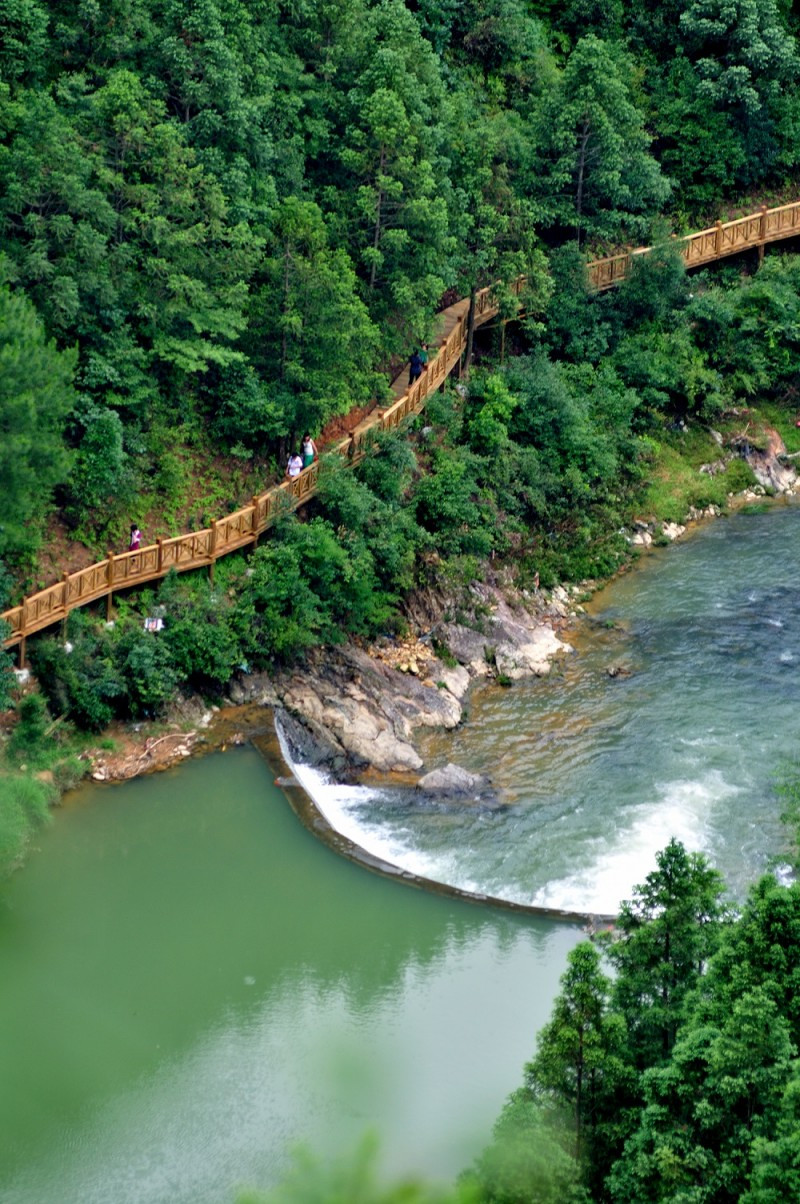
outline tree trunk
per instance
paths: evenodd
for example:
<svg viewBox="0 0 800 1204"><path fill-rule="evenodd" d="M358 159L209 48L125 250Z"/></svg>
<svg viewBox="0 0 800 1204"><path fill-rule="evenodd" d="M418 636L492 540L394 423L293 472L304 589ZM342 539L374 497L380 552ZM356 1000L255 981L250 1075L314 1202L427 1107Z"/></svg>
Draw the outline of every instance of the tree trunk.
<svg viewBox="0 0 800 1204"><path fill-rule="evenodd" d="M590 131L589 119L585 117L580 135L578 159L578 169L576 193L576 236L579 246L581 239L583 200L587 154Z"/></svg>
<svg viewBox="0 0 800 1204"><path fill-rule="evenodd" d="M375 253L371 267L369 283L369 292L373 291L375 286L377 271L377 252L379 247L382 228L382 208L383 196L382 183L379 182L376 204L376 214L373 238L373 249ZM386 157L386 149L383 143L380 151L379 180L382 180Z"/></svg>

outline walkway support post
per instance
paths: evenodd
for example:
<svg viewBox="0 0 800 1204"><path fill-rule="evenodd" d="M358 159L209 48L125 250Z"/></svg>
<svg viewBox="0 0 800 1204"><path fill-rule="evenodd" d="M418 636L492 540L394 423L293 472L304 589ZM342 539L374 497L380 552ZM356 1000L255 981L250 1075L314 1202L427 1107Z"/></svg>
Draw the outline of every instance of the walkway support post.
<svg viewBox="0 0 800 1204"><path fill-rule="evenodd" d="M114 554L110 549L107 553L107 581L108 591L106 601L106 622L111 622L112 618L113 589L114 571Z"/></svg>
<svg viewBox="0 0 800 1204"><path fill-rule="evenodd" d="M209 583L213 586L214 578L214 571L216 555L217 533L217 521L212 519L210 525L209 550L210 559L209 570Z"/></svg>

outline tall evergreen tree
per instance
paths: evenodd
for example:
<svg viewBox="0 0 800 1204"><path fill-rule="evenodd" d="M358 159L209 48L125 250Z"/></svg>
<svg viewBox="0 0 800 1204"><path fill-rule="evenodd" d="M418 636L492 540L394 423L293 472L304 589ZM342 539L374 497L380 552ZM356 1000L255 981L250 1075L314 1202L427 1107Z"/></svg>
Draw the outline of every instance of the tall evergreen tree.
<svg viewBox="0 0 800 1204"><path fill-rule="evenodd" d="M66 480L70 462L63 438L65 419L75 400L73 380L76 357L74 350L59 352L52 341L46 337L42 322L31 303L21 291L14 290L0 277L0 484L0 557L18 556L31 548L37 542L37 529L50 503L54 486ZM0 273L5 276L5 266L0 259Z"/></svg>
<svg viewBox="0 0 800 1204"><path fill-rule="evenodd" d="M538 145L529 186L542 205L543 221L556 228L562 237L571 231L580 243L587 237L618 239L640 236L646 231L648 215L657 212L669 194L669 184L649 150L650 139L645 131L643 116L634 103L630 88L631 65L620 50L591 34L581 39L571 54L562 77L541 112Z"/></svg>
<svg viewBox="0 0 800 1204"><path fill-rule="evenodd" d="M641 1070L668 1058L684 1013L685 1001L719 942L724 910L721 900L724 883L702 854L690 853L674 838L657 857L657 867L636 890L633 899L623 903L616 929L616 939L609 944L608 954L617 971L613 992L614 1005L625 1018L628 1027L627 1054L634 1066Z"/></svg>

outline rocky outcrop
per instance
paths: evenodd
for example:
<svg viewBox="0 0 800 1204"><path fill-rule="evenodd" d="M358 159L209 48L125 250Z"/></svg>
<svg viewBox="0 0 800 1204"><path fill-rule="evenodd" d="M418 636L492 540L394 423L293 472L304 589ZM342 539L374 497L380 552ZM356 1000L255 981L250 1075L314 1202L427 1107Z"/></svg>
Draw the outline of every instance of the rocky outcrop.
<svg viewBox="0 0 800 1204"><path fill-rule="evenodd" d="M764 488L777 493L791 493L797 488L797 471L793 464L786 459L786 447L780 435L773 428L766 431L766 441L763 447L756 446L743 435L732 441L732 446L747 462L760 485Z"/></svg>
<svg viewBox="0 0 800 1204"><path fill-rule="evenodd" d="M552 630L568 611L569 598L539 597L536 607L522 598L514 605L495 584L474 584L459 611L459 623L442 618L421 638L381 639L370 650L350 644L338 648L312 651L305 666L270 678L260 674L239 677L229 690L232 703L260 702L284 708L290 722L281 725L296 754L306 762L325 765L339 777L347 777L369 768L385 773L415 773L424 766L413 742L415 730L426 726L452 729L462 721L462 702L473 679L498 674L509 680L548 673L553 657L570 649ZM435 606L427 600L428 614Z"/></svg>
<svg viewBox="0 0 800 1204"><path fill-rule="evenodd" d="M417 784L419 790L429 793L478 797L488 789L490 783L484 776L471 773L463 768L449 762L446 766L432 771L420 778Z"/></svg>

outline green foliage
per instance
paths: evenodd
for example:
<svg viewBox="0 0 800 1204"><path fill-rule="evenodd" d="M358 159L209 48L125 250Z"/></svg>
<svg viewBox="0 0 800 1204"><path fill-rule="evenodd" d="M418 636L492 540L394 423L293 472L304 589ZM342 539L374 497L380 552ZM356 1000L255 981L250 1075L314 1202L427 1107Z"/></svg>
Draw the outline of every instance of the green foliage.
<svg viewBox="0 0 800 1204"><path fill-rule="evenodd" d="M95 631L80 612L73 612L69 626L70 639L66 644L51 636L40 639L31 646L30 657L34 671L46 694L50 708L55 715L69 717L80 727L90 731L100 731L109 724L114 716L114 701L124 693L124 686L114 668L110 653L110 638Z"/></svg>
<svg viewBox="0 0 800 1204"><path fill-rule="evenodd" d="M69 510L76 523L92 519L93 515L107 513L112 503L124 505L130 497L130 475L128 469L128 459L123 446L123 424L117 412L91 404L81 417L84 433L80 441L69 486L72 499Z"/></svg>
<svg viewBox="0 0 800 1204"><path fill-rule="evenodd" d="M562 990L556 1000L551 1020L539 1034L535 1058L525 1067L525 1084L533 1099L549 1104L569 1119L569 1133L574 1134L574 1156L579 1162L596 1143L609 1100L624 1077L625 1026L620 1016L609 1014L608 1005L611 982L601 971L599 953L589 942L583 942L568 954L568 967L561 979Z"/></svg>
<svg viewBox="0 0 800 1204"><path fill-rule="evenodd" d="M197 577L191 582L182 580L175 573L169 573L157 593L157 606L163 607L164 629L156 634L165 644L170 666L181 682L187 682L201 690L219 691L230 679L243 660L240 640L237 629L236 609L230 596L219 588L212 586L205 577Z"/></svg>
<svg viewBox="0 0 800 1204"><path fill-rule="evenodd" d="M505 1168L499 1139L477 1165L487 1201L538 1201L547 1135L576 1156L572 1171L592 1199L634 1204L684 1201L699 1204L770 1204L793 1197L798 1175L797 1108L798 969L800 892L766 877L753 888L740 917L733 920L722 910L720 879L699 854L690 854L674 839L657 858L657 868L624 906L614 931L599 942L616 972L611 981L601 972L599 949L585 942L572 951L550 1022L539 1035L536 1055L525 1069L525 1087L512 1095L497 1125L509 1141Z"/></svg>
<svg viewBox="0 0 800 1204"><path fill-rule="evenodd" d="M795 1062L788 1078L775 1125L771 1133L756 1137L752 1151L752 1172L749 1190L741 1196L742 1204L783 1204L785 1200L797 1198L800 1193L800 1066Z"/></svg>
<svg viewBox="0 0 800 1204"><path fill-rule="evenodd" d="M299 547L290 543L276 542L256 550L251 565L252 570L242 602L249 617L244 636L244 648L253 663L265 665L274 662L292 662L303 654L306 649L321 642L326 617L320 607L320 600L311 587L305 574Z"/></svg>
<svg viewBox="0 0 800 1204"><path fill-rule="evenodd" d="M75 400L72 384L75 361L73 352L59 352L53 342L46 337L43 325L34 307L21 290L12 291L5 282L7 266L0 258L0 480L2 484L3 512L0 521L0 556L17 556L36 539L36 530L47 510L54 486L65 480L69 470L69 458L64 445L63 432L66 415Z"/></svg>
<svg viewBox="0 0 800 1204"><path fill-rule="evenodd" d="M718 943L724 911L721 901L724 883L702 854L690 853L674 838L657 857L657 867L635 891L633 899L623 903L616 928L617 938L609 945L608 954L616 969L615 1004L628 1022L627 1056L637 1068L653 1065L668 1057L682 1019L685 1000L696 983L704 965Z"/></svg>
<svg viewBox="0 0 800 1204"><path fill-rule="evenodd" d="M32 643L30 652L32 665L53 713L69 719L83 730L100 732L113 718L150 717L160 712L172 696L178 681L178 667L160 633L144 632L139 617L130 616L109 629L81 611L73 611L68 622L68 637L66 643L53 636L45 636Z"/></svg>
<svg viewBox="0 0 800 1204"><path fill-rule="evenodd" d="M472 386L470 392L470 411L467 421L467 437L474 452L495 457L506 451L509 440L507 427L519 400L511 393L502 377L493 374L486 379L484 387L478 391Z"/></svg>
<svg viewBox="0 0 800 1204"><path fill-rule="evenodd" d="M579 243L586 236L616 239L645 234L647 214L656 213L669 194L669 186L649 148L650 140L644 129L644 117L632 99L631 67L622 50L589 33L576 44L562 76L542 110L535 171L530 183L541 204L544 222L563 231L572 230Z"/></svg>
<svg viewBox="0 0 800 1204"><path fill-rule="evenodd" d="M122 623L114 641L114 662L125 684L126 711L134 718L151 717L161 712L172 697L180 681L178 670L171 658L166 642L158 638L160 633L147 632L137 620Z"/></svg>
<svg viewBox="0 0 800 1204"><path fill-rule="evenodd" d="M36 760L50 722L45 699L40 693L32 693L24 696L20 701L17 708L17 722L8 741L7 751L10 758L16 762Z"/></svg>
<svg viewBox="0 0 800 1204"><path fill-rule="evenodd" d="M293 197L283 202L275 212L269 251L262 264L250 316L252 345L251 358L278 401L286 428L296 432L320 429L330 418L383 392L386 383L372 370L379 337L358 294L356 275L344 248L332 249L321 210L316 204Z"/></svg>
<svg viewBox="0 0 800 1204"><path fill-rule="evenodd" d="M493 1139L465 1178L478 1184L481 1201L487 1204L521 1204L528 1201L537 1204L579 1204L587 1198L579 1185L579 1165L563 1148L564 1135L544 1118L541 1108L525 1089L512 1093L493 1129Z"/></svg>
<svg viewBox="0 0 800 1204"><path fill-rule="evenodd" d="M758 989L741 995L720 1025L690 1024L676 1044L668 1067L650 1069L644 1077L645 1105L638 1130L610 1176L611 1199L627 1204L643 1204L685 1198L701 1202L741 1200L750 1179L752 1140L771 1134L777 1121L783 1090L796 1050L789 1040L787 1023L764 992Z"/></svg>
<svg viewBox="0 0 800 1204"><path fill-rule="evenodd" d="M479 464L475 457L463 449L455 449L447 455L436 453L429 473L418 484L415 497L415 512L417 521L432 535L435 547L446 554L473 553L483 556L488 554L493 543L489 511L480 505L481 491L478 482Z"/></svg>
<svg viewBox="0 0 800 1204"><path fill-rule="evenodd" d="M229 451L239 445L253 452L265 448L288 433L290 417L251 364L233 363L223 369L212 367L200 384L201 404L213 413L212 428L215 435Z"/></svg>
<svg viewBox="0 0 800 1204"><path fill-rule="evenodd" d="M5 876L17 865L23 856L37 827L49 819L49 808L54 799L54 791L45 783L22 775L0 772L0 877Z"/></svg>

